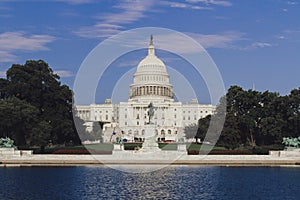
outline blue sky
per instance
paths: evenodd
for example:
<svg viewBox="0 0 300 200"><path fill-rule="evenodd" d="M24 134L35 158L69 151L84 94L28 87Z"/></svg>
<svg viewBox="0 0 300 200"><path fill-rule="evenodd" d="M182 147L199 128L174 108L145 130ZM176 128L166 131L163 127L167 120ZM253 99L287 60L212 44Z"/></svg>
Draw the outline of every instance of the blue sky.
<svg viewBox="0 0 300 200"><path fill-rule="evenodd" d="M255 84L255 89L262 91L268 90L288 94L291 89L300 87L300 60L299 56L300 44L300 0L183 0L179 1L157 0L54 0L0 0L0 76L5 76L5 71L14 63L24 63L29 59L43 59L60 75L63 83L72 87L75 75L84 59L94 47L107 38L122 31L143 27L160 27L172 29L189 35L203 45L217 65L223 78L226 88L232 85L239 85L246 89L251 89ZM131 70L144 55L146 51L141 51L134 56L130 54L112 73L108 73L107 79L113 79L116 72L121 74ZM109 90L98 93L98 103L109 97ZM207 91L198 91L203 98L199 101L208 102ZM168 59L165 64L172 66L172 59Z"/></svg>

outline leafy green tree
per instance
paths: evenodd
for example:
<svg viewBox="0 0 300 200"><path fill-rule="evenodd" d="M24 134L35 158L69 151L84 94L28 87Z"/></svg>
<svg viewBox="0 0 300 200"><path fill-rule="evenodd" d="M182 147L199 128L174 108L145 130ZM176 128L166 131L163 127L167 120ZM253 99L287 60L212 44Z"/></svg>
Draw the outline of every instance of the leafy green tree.
<svg viewBox="0 0 300 200"><path fill-rule="evenodd" d="M263 118L261 122L260 142L261 145L267 145L276 144L280 144L282 140L282 128L284 124L284 121L281 119L276 119L276 117L270 116L269 117Z"/></svg>
<svg viewBox="0 0 300 200"><path fill-rule="evenodd" d="M246 91L238 86L231 86L229 89L225 97L220 100L220 106L226 97L227 104L226 107L226 118L223 131L218 142L219 145L222 145L232 149L237 147L240 145L249 145L253 147L257 145L262 145L281 144L282 137L296 137L300 136L300 89L293 89L290 94L286 96L281 96L277 93L266 91L262 93L257 91L250 90ZM221 110L218 105L216 113L217 115Z"/></svg>
<svg viewBox="0 0 300 200"><path fill-rule="evenodd" d="M241 140L240 131L238 127L238 122L236 117L232 115L228 114L226 117L225 124L224 122L224 127L221 134L218 142L218 146L222 146L228 149L234 149L238 147L242 144Z"/></svg>
<svg viewBox="0 0 300 200"><path fill-rule="evenodd" d="M297 137L299 137L300 135L300 88L296 89L293 89L289 95L287 96L288 100L288 109L286 110L287 116L285 116L285 118L287 122L286 126L284 128L284 132L285 130L284 136Z"/></svg>
<svg viewBox="0 0 300 200"><path fill-rule="evenodd" d="M38 109L31 105L25 101L14 97L9 98L0 100L0 137L4 137L6 136L12 138L17 146L26 145L26 135L30 133L37 123Z"/></svg>
<svg viewBox="0 0 300 200"><path fill-rule="evenodd" d="M197 124L191 124L189 125L184 127L185 138L186 137L188 139L195 138L197 133L197 128L198 130Z"/></svg>
<svg viewBox="0 0 300 200"><path fill-rule="evenodd" d="M0 80L0 87L1 85L0 94L2 99L9 97L15 97L22 101L26 102L37 109L35 133L43 133L39 131L40 127L46 127L45 122L51 127L50 136L51 141L55 144L65 144L71 142L79 144L80 140L75 129L72 113L72 99L73 95L69 87L60 83L59 78L48 65L47 63L41 60L36 61L30 60L23 65L15 64L7 71L7 80ZM31 140L28 144L33 144Z"/></svg>
<svg viewBox="0 0 300 200"><path fill-rule="evenodd" d="M207 134L211 119L211 115L209 115L204 118L198 120L197 132L196 133L195 138L197 142L199 138L201 141L202 139L203 141L206 136L206 134Z"/></svg>
<svg viewBox="0 0 300 200"><path fill-rule="evenodd" d="M0 78L0 99L5 99L9 97L8 90L8 85L9 83L6 79Z"/></svg>
<svg viewBox="0 0 300 200"><path fill-rule="evenodd" d="M32 130L28 135L27 137L27 141L28 145L33 146L40 146L42 152L43 152L46 145L48 145L51 137L51 131L52 127L51 126L48 122L44 121L40 121Z"/></svg>

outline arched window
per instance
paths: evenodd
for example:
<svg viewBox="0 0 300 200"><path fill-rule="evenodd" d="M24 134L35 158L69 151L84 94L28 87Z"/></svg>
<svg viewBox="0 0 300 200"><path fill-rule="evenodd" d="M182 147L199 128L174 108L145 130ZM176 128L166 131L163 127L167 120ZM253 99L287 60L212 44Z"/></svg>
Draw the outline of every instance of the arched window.
<svg viewBox="0 0 300 200"><path fill-rule="evenodd" d="M136 129L134 132L134 135L138 135L139 133L138 129L137 131Z"/></svg>

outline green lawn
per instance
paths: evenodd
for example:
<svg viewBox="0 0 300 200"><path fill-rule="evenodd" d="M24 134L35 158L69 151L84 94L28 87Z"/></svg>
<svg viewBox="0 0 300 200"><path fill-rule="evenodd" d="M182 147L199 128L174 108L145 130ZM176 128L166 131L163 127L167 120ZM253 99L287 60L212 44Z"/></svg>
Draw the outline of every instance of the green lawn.
<svg viewBox="0 0 300 200"><path fill-rule="evenodd" d="M86 150L105 151L112 151L113 149L113 144L109 143L103 143L99 144L80 145L76 146L58 146L45 148L45 150L43 153L51 153L57 150L62 150L60 149L69 150L83 150L88 149ZM283 149L283 145L273 145L269 146L258 146L254 149L242 147L235 150L249 150L253 152L255 154L268 154L269 149L270 150L279 150ZM201 149L203 151L208 151L212 150L215 151L226 150L226 148L216 146L211 149L211 145L201 144L187 144L187 150L196 151ZM159 143L159 147L163 150L176 151L177 149L177 143ZM141 148L142 147L142 143L125 143L124 146L125 150L133 150L137 147ZM39 148L37 147L38 148L33 148L35 153L42 153Z"/></svg>
<svg viewBox="0 0 300 200"><path fill-rule="evenodd" d="M200 150L200 149L204 151L217 150L226 150L226 148L222 147L215 146L211 149L212 146L211 145L203 144L188 144L187 147L188 150Z"/></svg>
<svg viewBox="0 0 300 200"><path fill-rule="evenodd" d="M84 147L89 150L105 151L112 151L113 149L113 144L107 143L103 143L99 144L93 144L85 145ZM81 147L83 147L82 145Z"/></svg>

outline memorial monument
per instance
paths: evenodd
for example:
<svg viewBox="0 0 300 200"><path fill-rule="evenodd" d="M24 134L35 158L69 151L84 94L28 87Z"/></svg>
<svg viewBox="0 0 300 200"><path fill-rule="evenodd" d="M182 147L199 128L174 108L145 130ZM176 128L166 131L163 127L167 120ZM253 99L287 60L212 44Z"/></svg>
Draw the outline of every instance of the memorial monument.
<svg viewBox="0 0 300 200"><path fill-rule="evenodd" d="M155 128L156 130L155 123L151 120L153 120L154 112L155 109L151 101L147 109L148 122L147 123L145 126L145 139L141 149L140 148L139 152L157 152L162 150L159 147L157 142L156 141Z"/></svg>
<svg viewBox="0 0 300 200"><path fill-rule="evenodd" d="M13 140L7 137L5 138L0 138L0 149L3 148L10 148L17 149L17 147L13 144L14 142Z"/></svg>
<svg viewBox="0 0 300 200"><path fill-rule="evenodd" d="M2 156L7 157L18 156L28 156L32 155L33 150L17 150L17 148L14 144L14 140L13 140L8 137L4 138L0 138L0 157Z"/></svg>
<svg viewBox="0 0 300 200"><path fill-rule="evenodd" d="M285 146L283 151L269 151L269 155L273 156L282 157L300 157L300 147L299 149L300 143L300 137L297 138L283 137L282 145L283 143Z"/></svg>

